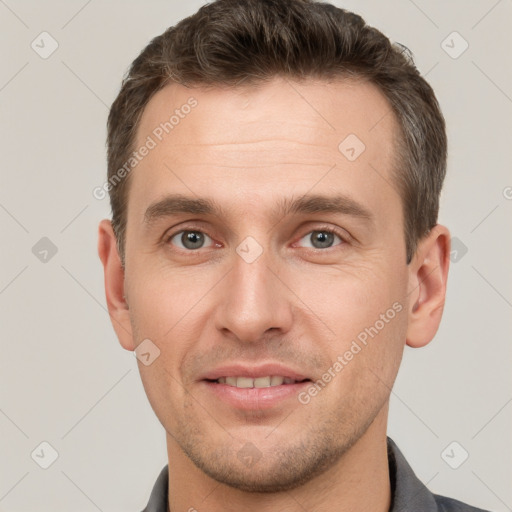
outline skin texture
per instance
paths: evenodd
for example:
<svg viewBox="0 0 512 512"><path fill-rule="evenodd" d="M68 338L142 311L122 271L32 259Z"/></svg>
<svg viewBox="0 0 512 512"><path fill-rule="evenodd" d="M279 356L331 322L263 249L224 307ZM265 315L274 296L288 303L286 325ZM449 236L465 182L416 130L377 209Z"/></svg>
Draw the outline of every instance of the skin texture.
<svg viewBox="0 0 512 512"><path fill-rule="evenodd" d="M413 261L407 266L401 201L391 178L398 125L385 98L374 85L355 81L326 82L309 80L299 83L277 78L261 85L232 89L168 86L152 97L141 118L136 147L141 146L154 129L192 96L198 103L130 173L125 270L121 265L109 219L100 222L98 250L105 272L106 299L112 322L122 347L131 351L148 338L160 349L160 354L148 367L138 361L142 382L153 409L166 431L169 468L169 510L243 510L388 511L391 497L386 449L386 430L389 398L405 346L422 347L433 339L442 316L449 263L449 231L439 224L419 244ZM240 410L214 396L199 379L205 372L227 363L241 362L250 366L267 362L281 362L317 382L360 335L394 305L399 311L368 342L306 405L294 397L270 409ZM278 200L313 195L347 195L371 213L372 223L350 215L330 212L280 215L274 211ZM223 209L219 214L175 214L145 226L144 215L148 206L170 193L214 199ZM356 160L350 162L337 147L350 134L356 134L366 147ZM256 260L248 264L235 249L250 235L264 251ZM184 229L205 234L203 246L187 250L180 235ZM328 227L338 232L323 249L312 235ZM258 461L249 464L239 455L246 446Z"/></svg>

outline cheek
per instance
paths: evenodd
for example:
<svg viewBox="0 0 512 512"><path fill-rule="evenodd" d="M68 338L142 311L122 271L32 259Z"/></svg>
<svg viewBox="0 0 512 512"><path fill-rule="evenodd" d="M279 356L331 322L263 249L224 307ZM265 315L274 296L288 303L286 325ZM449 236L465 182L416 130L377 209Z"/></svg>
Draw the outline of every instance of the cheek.
<svg viewBox="0 0 512 512"><path fill-rule="evenodd" d="M339 346L338 353L342 351L341 355L344 366L343 372L346 379L345 383L340 383L341 387L348 387L363 400L367 400L382 404L388 397L395 380L401 361L405 344L407 328L406 310L400 301L388 302L386 297L385 301L369 304L366 313L366 317L358 316L358 325L352 324L348 337L343 339L343 348Z"/></svg>
<svg viewBox="0 0 512 512"><path fill-rule="evenodd" d="M331 335L341 340L346 340L355 336L361 331L379 321L381 315L391 308L398 302L405 309L403 303L406 290L406 281L397 274L392 274L387 267L385 262L371 262L371 263L312 268L311 272L302 272L298 275L289 273L286 279L303 303L301 309L309 315L315 315L332 331ZM400 307L396 306L388 316L394 317Z"/></svg>
<svg viewBox="0 0 512 512"><path fill-rule="evenodd" d="M406 306L404 302L406 282L399 274L392 275L389 271L380 270L378 265L354 268L330 269L310 275L303 281L297 295L305 298L308 310L303 309L310 319L309 325L316 343L316 349L326 353L332 365L338 361L337 370L331 367L331 373L343 375L335 386L339 391L339 396L345 396L348 388L360 396L370 397L374 389L381 389L389 395L389 389L396 376L404 347L407 327Z"/></svg>
<svg viewBox="0 0 512 512"><path fill-rule="evenodd" d="M139 271L132 272L129 286L130 306L130 313L138 327L140 337L153 339L157 343L168 343L169 339L176 338L176 334L194 313L194 308L206 294L209 288L197 273L191 273L185 274L179 271L166 269L152 270L149 266Z"/></svg>
<svg viewBox="0 0 512 512"><path fill-rule="evenodd" d="M200 298L200 294L185 285L188 280L174 279L161 275L144 275L133 273L133 282L138 283L132 287L132 300L130 304L130 312L134 336L137 342L148 339L154 343L159 351L158 356L147 366L140 361L137 362L145 391L152 408L161 423L173 432L176 427L176 413L181 410L186 399L181 372L181 367L190 349L198 338L197 334L191 327L190 320L194 314L194 306Z"/></svg>
<svg viewBox="0 0 512 512"><path fill-rule="evenodd" d="M150 366L139 365L141 376L149 399L155 410L158 403L174 402L177 406L183 399L184 376L182 371L187 358L195 349L207 325L208 316L204 309L208 299L207 295L214 292L212 283L208 284L207 275L198 271L157 268L141 265L136 271L132 271L130 285L130 314L135 338L137 343L149 338L158 348L160 354Z"/></svg>
<svg viewBox="0 0 512 512"><path fill-rule="evenodd" d="M175 432L177 427L177 422L183 410L184 404L187 400L186 394L183 390L183 386L179 381L179 377L176 377L176 372L169 367L168 361L165 360L165 354L163 354L149 366L144 366L139 363L141 380L150 405L161 424L165 426L166 430L170 432Z"/></svg>

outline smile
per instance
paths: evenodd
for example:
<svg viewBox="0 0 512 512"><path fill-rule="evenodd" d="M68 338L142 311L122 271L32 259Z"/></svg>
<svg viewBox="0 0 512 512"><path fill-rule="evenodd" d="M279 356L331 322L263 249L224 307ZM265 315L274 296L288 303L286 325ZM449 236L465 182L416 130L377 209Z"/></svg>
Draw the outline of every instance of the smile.
<svg viewBox="0 0 512 512"><path fill-rule="evenodd" d="M230 376L226 377L223 377L210 381L239 388L262 388L278 386L285 384L294 384L298 382L303 382L291 378L280 376L267 376L255 378L240 376Z"/></svg>

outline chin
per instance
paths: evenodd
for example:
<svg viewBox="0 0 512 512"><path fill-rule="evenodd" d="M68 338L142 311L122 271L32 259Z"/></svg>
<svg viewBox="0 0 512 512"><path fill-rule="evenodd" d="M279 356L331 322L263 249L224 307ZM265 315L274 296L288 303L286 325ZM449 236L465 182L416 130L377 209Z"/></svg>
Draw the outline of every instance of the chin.
<svg viewBox="0 0 512 512"><path fill-rule="evenodd" d="M266 454L260 454L249 460L239 454L245 449L243 448L237 453L227 449L221 453L200 453L196 450L184 450L186 454L198 468L215 481L244 492L269 494L287 491L297 488L325 472L335 464L345 450L336 450L331 446L326 445L323 449L312 449L307 446L296 446L288 448L284 451L276 449ZM252 450L246 448L247 454Z"/></svg>

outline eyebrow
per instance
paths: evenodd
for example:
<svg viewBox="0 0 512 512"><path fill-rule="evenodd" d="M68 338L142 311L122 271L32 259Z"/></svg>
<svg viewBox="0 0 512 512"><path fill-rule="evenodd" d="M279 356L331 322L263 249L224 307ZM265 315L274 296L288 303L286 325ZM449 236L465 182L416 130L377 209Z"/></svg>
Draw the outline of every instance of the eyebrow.
<svg viewBox="0 0 512 512"><path fill-rule="evenodd" d="M370 224L374 223L374 216L367 208L348 196L344 195L327 196L323 195L305 195L297 198L281 198L270 214L275 217L284 217L291 214L333 213L346 215L358 218ZM211 198L193 198L178 194L171 194L150 205L146 210L144 216L144 225L150 226L160 219L169 217L178 214L226 216L224 208Z"/></svg>

